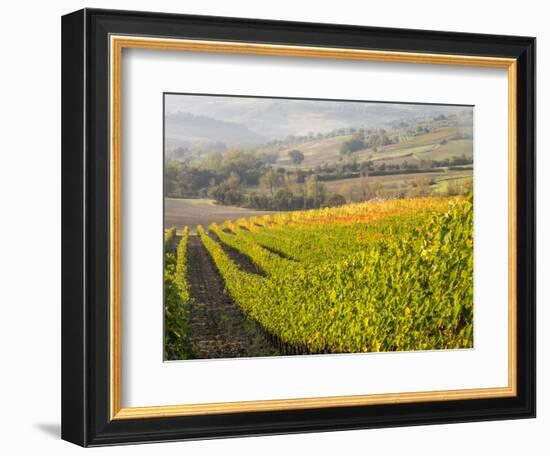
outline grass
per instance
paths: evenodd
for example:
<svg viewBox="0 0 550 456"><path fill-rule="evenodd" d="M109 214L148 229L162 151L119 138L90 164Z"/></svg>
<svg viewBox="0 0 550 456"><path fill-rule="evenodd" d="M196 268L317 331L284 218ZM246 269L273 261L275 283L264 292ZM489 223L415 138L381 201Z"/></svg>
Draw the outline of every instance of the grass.
<svg viewBox="0 0 550 456"><path fill-rule="evenodd" d="M471 186L473 182L473 176L463 176L465 177L449 178L441 179L435 184L430 187L434 193L437 194L445 195L449 193L449 186L454 187L459 189L462 187L466 188Z"/></svg>
<svg viewBox="0 0 550 456"><path fill-rule="evenodd" d="M384 150L388 151L397 150L397 149L414 147L440 143L444 139L450 139L454 137L458 134L471 134L473 129L466 127L444 127L435 131L421 135L412 137L406 141L391 145L385 146Z"/></svg>
<svg viewBox="0 0 550 456"><path fill-rule="evenodd" d="M452 140L443 145L439 145L430 151L426 151L417 155L420 159L437 160L449 159L455 156L460 156L464 155L468 158L473 158L473 141L470 139L465 139L461 140Z"/></svg>
<svg viewBox="0 0 550 456"><path fill-rule="evenodd" d="M450 171L431 173L403 174L399 175L375 176L368 177L366 182L359 178L353 178L324 182L330 192L340 193L349 201L359 201L363 199L363 192L365 185L369 185L370 189L377 188L381 191L382 195L388 193L411 190L414 189L414 185L420 180L427 179L431 181L434 180L438 183L450 179L472 179L472 170L457 170L455 171ZM439 194L443 194L445 190L441 190L437 187L431 185L430 189L432 193Z"/></svg>
<svg viewBox="0 0 550 456"><path fill-rule="evenodd" d="M279 160L277 165L284 166L291 168L309 169L327 163L333 163L338 162L340 155L340 149L343 143L351 139L351 135L342 136L311 141L284 149L279 154ZM289 162L288 152L295 149L300 150L304 155L304 161L297 166Z"/></svg>
<svg viewBox="0 0 550 456"><path fill-rule="evenodd" d="M396 163L401 163L406 160L411 163L417 160L440 160L464 155L469 158L473 156L473 141L469 139L453 139L459 134L471 134L473 129L466 127L444 127L435 131L417 136L410 137L401 142L381 147L376 151L367 148L353 153L352 158L361 161L371 160L379 162ZM276 165L296 169L311 169L326 163L333 164L341 161L340 149L343 143L351 139L351 135L330 138L316 139L284 149L279 152L279 159ZM300 150L304 155L304 161L298 165L291 164L287 153L294 149ZM447 144L439 144L444 140L448 140Z"/></svg>

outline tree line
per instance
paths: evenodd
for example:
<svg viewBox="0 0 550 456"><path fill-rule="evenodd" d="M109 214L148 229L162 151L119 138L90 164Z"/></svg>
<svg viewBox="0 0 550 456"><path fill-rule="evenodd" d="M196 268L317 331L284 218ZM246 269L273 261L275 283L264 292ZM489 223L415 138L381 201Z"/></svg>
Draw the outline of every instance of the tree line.
<svg viewBox="0 0 550 456"><path fill-rule="evenodd" d="M165 195L169 197L198 198L213 198L218 204L239 206L267 210L289 210L308 209L341 204L345 204L345 198L340 195L330 193L316 174L308 173L299 170L291 171L284 168L274 168L263 157L248 151L234 150L223 155L216 153L209 154L200 166L196 166L172 159L166 163L165 182ZM300 163L303 159L303 154L298 150L288 152L292 163ZM263 191L250 191L251 188L258 188Z"/></svg>
<svg viewBox="0 0 550 456"><path fill-rule="evenodd" d="M200 165L178 160L168 160L166 164L165 177L165 195L169 197L190 198L212 198L219 204L245 207L264 210L299 210L341 205L346 203L346 198L339 193L330 192L323 182L352 178L442 171L444 167L458 167L471 164L472 160L464 155L442 160L407 160L407 156L401 163L388 163L369 159L360 162L352 158L335 164L325 164L310 170L274 167L272 157L245 150L232 150L226 153L210 152ZM297 165L304 161L304 154L295 148L287 153L291 163Z"/></svg>

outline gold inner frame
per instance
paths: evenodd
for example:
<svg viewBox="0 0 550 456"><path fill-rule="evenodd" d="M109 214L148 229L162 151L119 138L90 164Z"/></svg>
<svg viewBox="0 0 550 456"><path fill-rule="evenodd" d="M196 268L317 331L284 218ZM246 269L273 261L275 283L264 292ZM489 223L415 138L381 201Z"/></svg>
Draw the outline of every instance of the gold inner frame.
<svg viewBox="0 0 550 456"><path fill-rule="evenodd" d="M229 413L337 407L453 400L509 397L517 395L517 342L516 327L517 305L516 272L517 262L516 188L517 172L516 166L517 144L516 138L517 104L517 59L461 55L450 55L299 46L160 38L111 35L110 40L110 262L110 409L111 419L125 419L167 417ZM122 258L121 254L122 212L121 202L122 192L121 166L122 154L121 135L122 51L127 48L178 51L262 55L324 59L355 60L497 68L507 69L508 75L508 283L508 386L502 387L435 391L287 399L139 407L122 407L122 346L121 332L122 324Z"/></svg>

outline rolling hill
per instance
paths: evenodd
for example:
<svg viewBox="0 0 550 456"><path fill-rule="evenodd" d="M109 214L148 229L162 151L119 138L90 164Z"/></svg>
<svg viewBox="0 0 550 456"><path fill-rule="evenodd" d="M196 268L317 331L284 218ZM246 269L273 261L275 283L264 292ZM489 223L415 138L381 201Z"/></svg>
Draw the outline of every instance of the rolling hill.
<svg viewBox="0 0 550 456"><path fill-rule="evenodd" d="M360 161L368 160L390 164L414 163L423 160L442 160L464 155L468 159L473 159L473 148L472 129L465 127L444 127L431 132L407 138L397 143L379 147L376 151L368 148L351 153L349 159ZM276 164L279 166L303 169L309 169L326 164L330 165L343 161L340 151L343 144L352 138L351 134L329 138L316 139L281 149L278 153L279 157ZM292 164L288 154L292 150L298 150L304 154L304 161L298 165Z"/></svg>

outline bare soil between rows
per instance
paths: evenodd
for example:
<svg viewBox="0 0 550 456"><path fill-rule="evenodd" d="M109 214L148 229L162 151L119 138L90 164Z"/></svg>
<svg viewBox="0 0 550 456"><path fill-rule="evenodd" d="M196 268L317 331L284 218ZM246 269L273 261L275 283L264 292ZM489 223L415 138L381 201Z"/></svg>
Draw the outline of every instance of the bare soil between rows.
<svg viewBox="0 0 550 456"><path fill-rule="evenodd" d="M191 301L189 325L189 338L197 359L272 356L280 355L279 350L273 346L259 330L256 325L243 314L226 290L223 278L217 269L213 260L197 235L190 235L188 249L188 259L189 263L188 278L190 286Z"/></svg>

